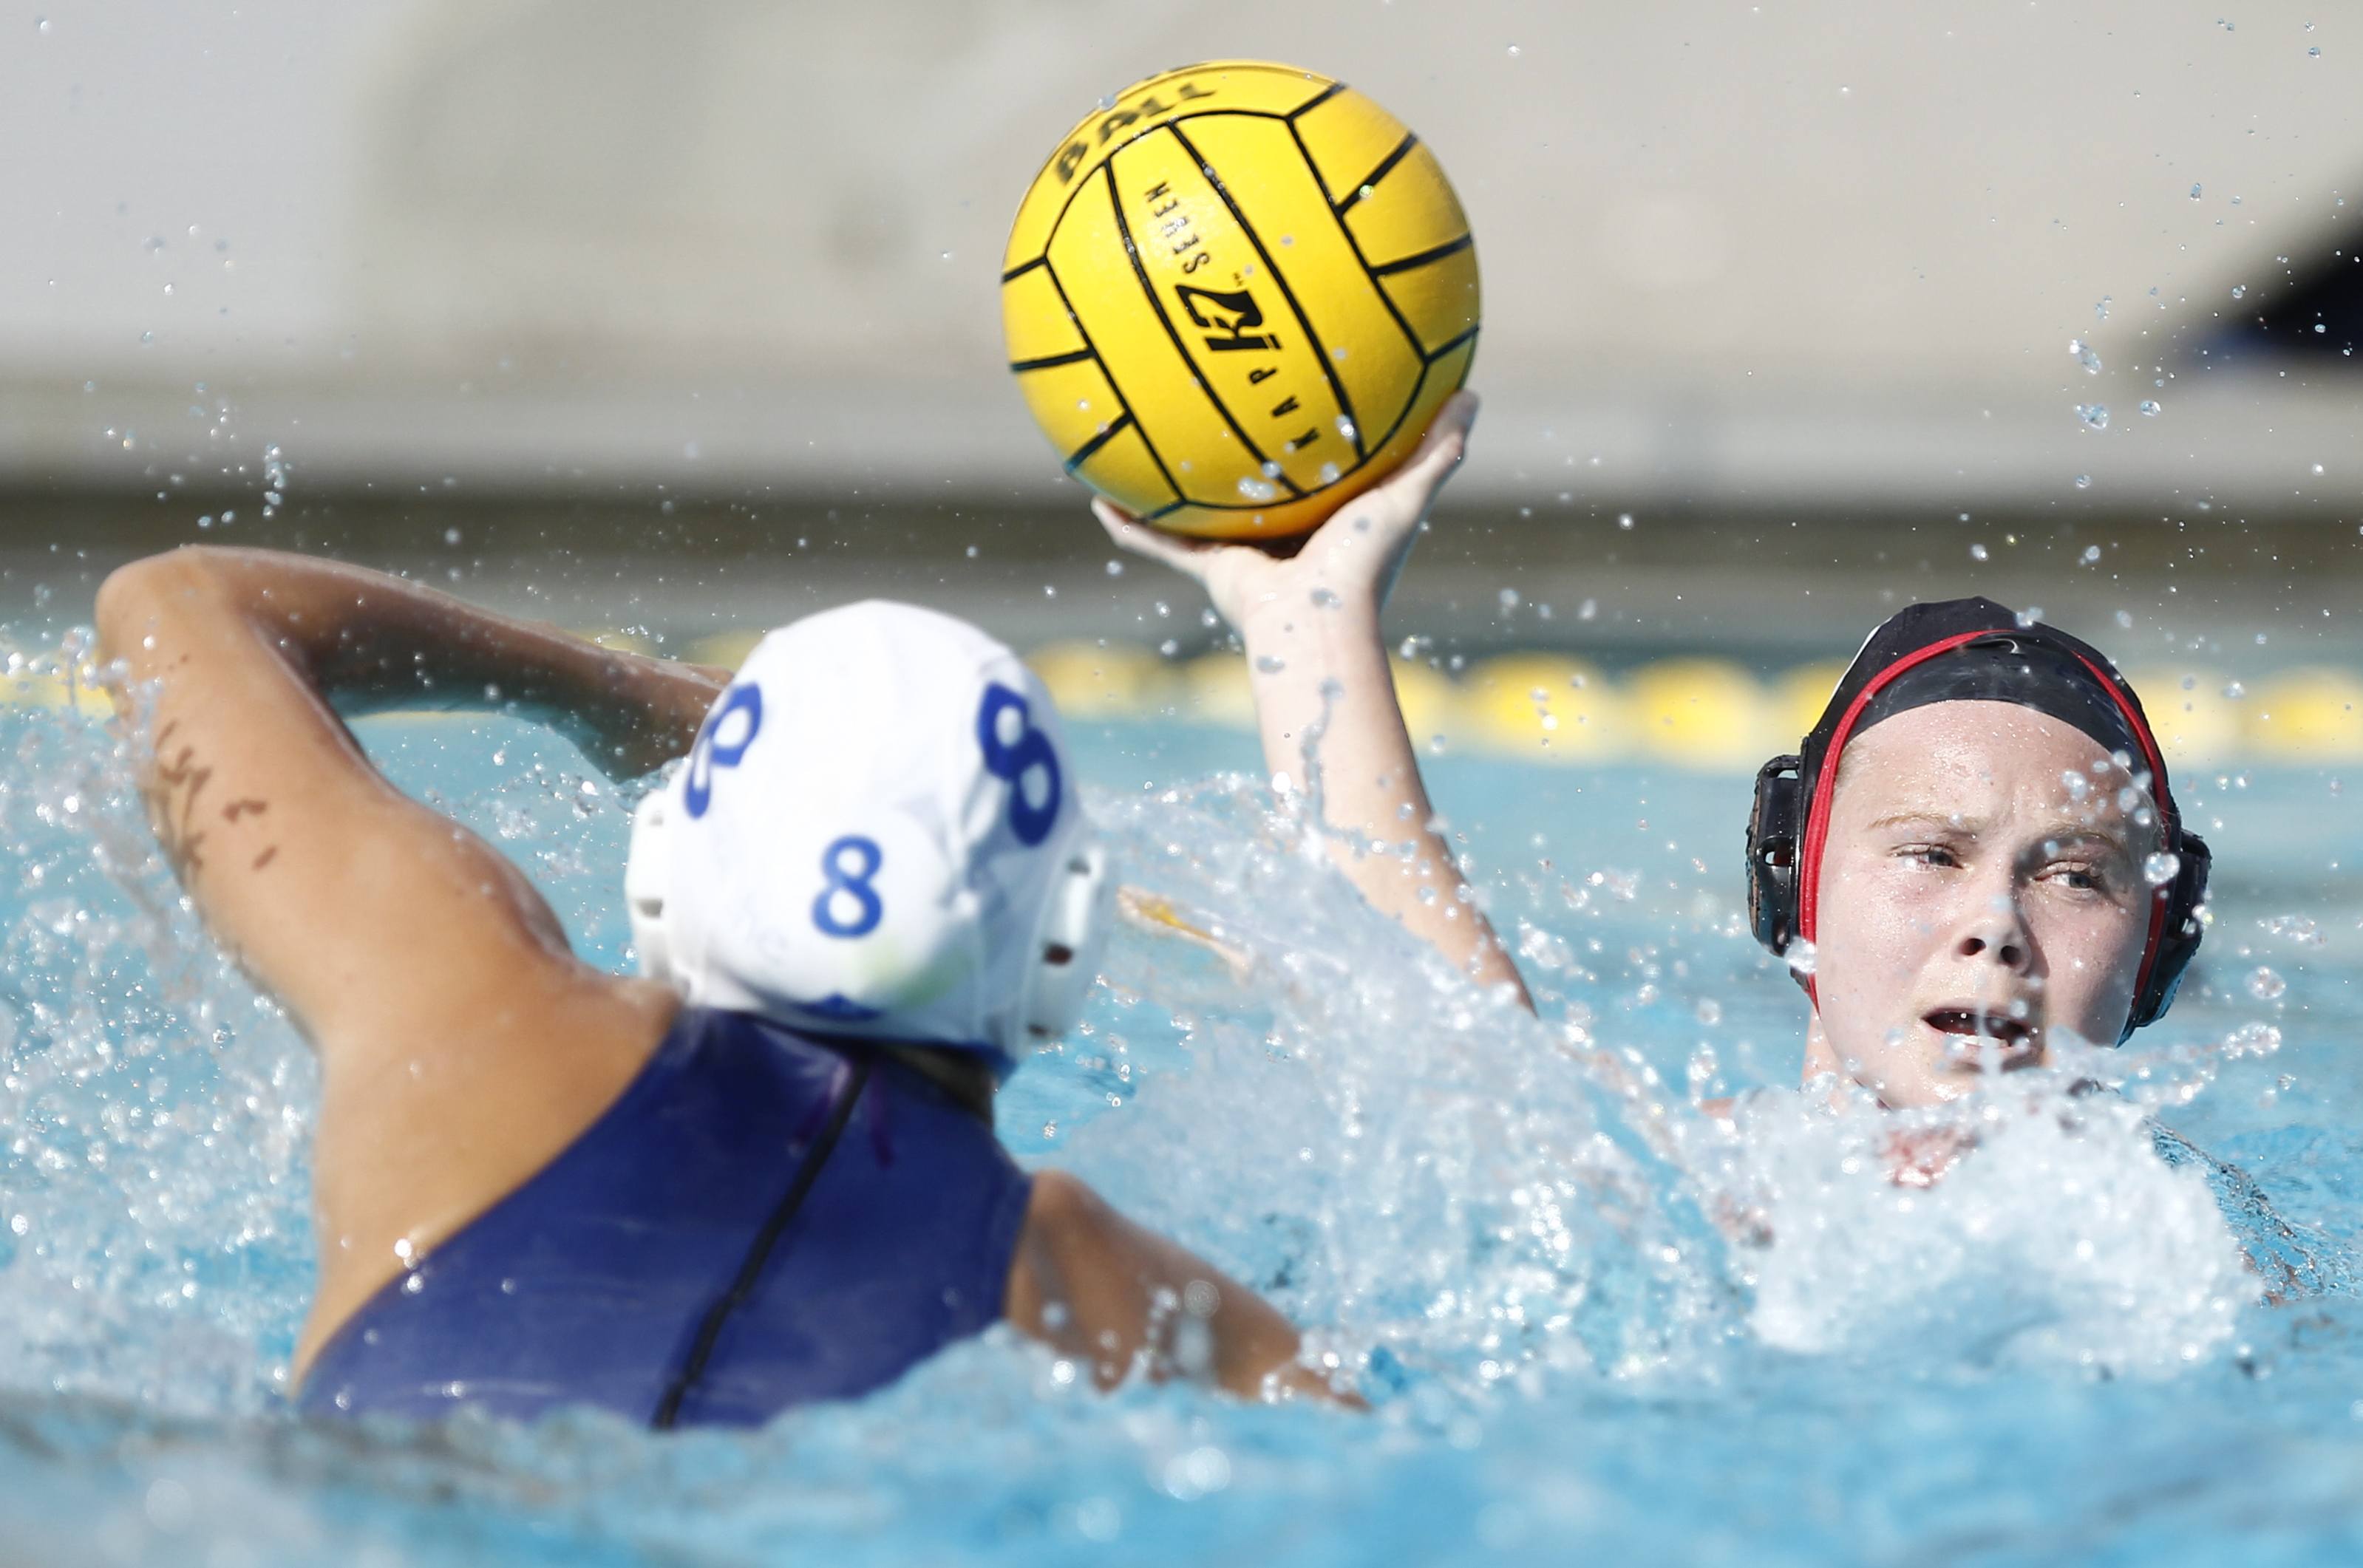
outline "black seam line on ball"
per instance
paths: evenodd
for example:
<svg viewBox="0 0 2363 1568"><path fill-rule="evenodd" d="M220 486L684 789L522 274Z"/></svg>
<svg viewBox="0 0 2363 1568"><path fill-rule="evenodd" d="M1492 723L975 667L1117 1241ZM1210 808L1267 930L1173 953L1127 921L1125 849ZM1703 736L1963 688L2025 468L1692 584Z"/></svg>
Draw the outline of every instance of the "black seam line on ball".
<svg viewBox="0 0 2363 1568"><path fill-rule="evenodd" d="M1178 499L1184 494L1149 437L1145 425L1135 417L1128 400L1123 392L1113 368L1104 359L1097 356L1095 344L1087 326L1066 293L1054 266L1048 266L1045 253L1046 271L1063 308L1084 340L1086 348L1093 352L1104 379L1118 403L1120 411L1139 428L1144 445L1171 493Z"/></svg>
<svg viewBox="0 0 2363 1568"><path fill-rule="evenodd" d="M1065 470L1071 474L1097 453L1111 440L1136 424L1129 411L1121 414L1064 461Z"/></svg>
<svg viewBox="0 0 2363 1568"><path fill-rule="evenodd" d="M770 1254L816 1182L849 1120L870 1079L872 1063L866 1056L852 1065L852 1083L833 1110L829 1121L799 1165L785 1194L753 1240L730 1288L707 1311L692 1349L658 1407L650 1425L657 1430L670 1430L676 1424L683 1399L702 1377L727 1320L752 1294Z"/></svg>
<svg viewBox="0 0 2363 1568"><path fill-rule="evenodd" d="M1372 286L1381 304L1399 328L1415 356L1426 356L1425 345L1387 291L1377 280L1350 225L1341 218L1337 225L1358 263L1371 281ZM1291 122L1289 128L1307 166L1317 170L1309 149L1294 125Z"/></svg>
<svg viewBox="0 0 2363 1568"><path fill-rule="evenodd" d="M1426 362L1431 364L1449 354L1479 335L1480 327L1473 325L1426 357Z"/></svg>
<svg viewBox="0 0 2363 1568"><path fill-rule="evenodd" d="M1157 132L1190 120L1224 117L1260 119L1281 124L1289 129L1308 166L1315 171L1315 182L1326 201L1326 188L1320 181L1317 166L1289 116L1273 111L1219 106L1192 113L1178 113L1167 121L1138 127L1127 132L1124 139L1102 150L1100 167L1109 166L1120 152ZM1096 167L1092 173L1081 176L1068 188L1046 232L1054 238L1077 196L1093 186L1098 171ZM1047 260L1049 240L1045 241L1045 256L1014 268L1003 275L1004 283Z"/></svg>
<svg viewBox="0 0 2363 1568"><path fill-rule="evenodd" d="M1313 98L1292 110L1287 112L1283 117L1291 122L1347 90L1347 84L1343 82L1333 82Z"/></svg>
<svg viewBox="0 0 2363 1568"><path fill-rule="evenodd" d="M1372 277L1382 278L1418 269L1469 248L1473 245L1473 234L1465 233L1460 237L1439 246L1370 269Z"/></svg>
<svg viewBox="0 0 2363 1568"><path fill-rule="evenodd" d="M1403 138L1378 165L1371 172L1351 188L1344 198L1333 204L1333 211L1341 217L1344 214L1375 188L1418 143L1415 134L1406 133Z"/></svg>
<svg viewBox="0 0 2363 1568"><path fill-rule="evenodd" d="M1435 365L1448 356L1477 337L1479 328L1471 327L1459 336L1435 355L1424 358L1411 393L1377 448L1381 450L1392 441L1414 408L1417 407ZM1464 359L1460 377L1453 390L1465 386L1470 360Z"/></svg>
<svg viewBox="0 0 2363 1568"><path fill-rule="evenodd" d="M1001 282L1004 284L1037 268L1048 265L1047 248L1044 254L1006 271L1002 274Z"/></svg>
<svg viewBox="0 0 2363 1568"><path fill-rule="evenodd" d="M1277 467L1257 446L1217 393L1204 370L1189 352L1148 277L1128 227L1115 182L1112 159L1103 169L1109 199L1124 248L1151 311L1204 392L1258 465L1259 477L1269 477L1267 466ZM1298 499L1304 493L1283 472L1278 480ZM1194 161L1196 155L1185 140L1182 143ZM1176 486L1177 495L1187 495Z"/></svg>
<svg viewBox="0 0 2363 1568"><path fill-rule="evenodd" d="M1076 350L1019 361L1010 361L1009 370L1015 373L1023 373L1076 363L1097 358L1093 349L1087 347Z"/></svg>
<svg viewBox="0 0 2363 1568"><path fill-rule="evenodd" d="M1368 455L1361 442L1360 422L1327 350L1281 269L1277 266L1255 228L1228 191L1218 173L1178 127L1168 127L1171 135L1198 167L1249 241L1312 344L1316 361L1332 392L1339 412L1354 428L1353 447L1358 457ZM1320 188L1316 169L1308 163L1305 170L1318 193ZM1292 482L1289 488L1303 493Z"/></svg>

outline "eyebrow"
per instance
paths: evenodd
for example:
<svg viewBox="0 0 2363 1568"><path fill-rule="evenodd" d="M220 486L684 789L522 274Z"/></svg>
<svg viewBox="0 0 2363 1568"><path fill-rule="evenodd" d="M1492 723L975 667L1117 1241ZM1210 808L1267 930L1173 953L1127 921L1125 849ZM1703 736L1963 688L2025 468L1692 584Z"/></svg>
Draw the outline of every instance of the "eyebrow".
<svg viewBox="0 0 2363 1568"><path fill-rule="evenodd" d="M1899 828L1927 827L1951 836L1976 839L1984 836L1991 825L1984 819L1916 810L1888 813L1868 825L1874 832ZM2056 819L2040 829L2039 839L2065 846L2078 843L2097 844L2122 855L2131 855L2130 840L2124 834L2096 824Z"/></svg>
<svg viewBox="0 0 2363 1568"><path fill-rule="evenodd" d="M1874 831L1906 826L1925 825L1972 837L1980 836L1988 825L1982 820L1952 813L1913 810L1886 814L1868 825Z"/></svg>
<svg viewBox="0 0 2363 1568"><path fill-rule="evenodd" d="M2120 854L2131 856L2131 842L2126 834L2095 824L2078 823L2054 822L2042 834L2043 840L2065 846L2080 842L2099 844Z"/></svg>

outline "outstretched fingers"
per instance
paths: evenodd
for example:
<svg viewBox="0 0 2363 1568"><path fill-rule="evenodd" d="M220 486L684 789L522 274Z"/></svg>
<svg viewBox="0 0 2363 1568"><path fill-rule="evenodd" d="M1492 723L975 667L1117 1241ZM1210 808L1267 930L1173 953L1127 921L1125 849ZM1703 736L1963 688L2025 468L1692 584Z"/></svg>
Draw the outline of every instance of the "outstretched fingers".
<svg viewBox="0 0 2363 1568"><path fill-rule="evenodd" d="M1390 487L1398 485L1419 497L1418 514L1423 514L1466 453L1468 439L1479 408L1478 395L1465 389L1454 393L1441 407L1423 440L1399 476L1389 481Z"/></svg>
<svg viewBox="0 0 2363 1568"><path fill-rule="evenodd" d="M1152 527L1129 516L1104 498L1094 497L1091 503L1093 513L1117 548L1159 562L1193 578L1204 579L1208 557L1217 547L1209 542L1189 538Z"/></svg>

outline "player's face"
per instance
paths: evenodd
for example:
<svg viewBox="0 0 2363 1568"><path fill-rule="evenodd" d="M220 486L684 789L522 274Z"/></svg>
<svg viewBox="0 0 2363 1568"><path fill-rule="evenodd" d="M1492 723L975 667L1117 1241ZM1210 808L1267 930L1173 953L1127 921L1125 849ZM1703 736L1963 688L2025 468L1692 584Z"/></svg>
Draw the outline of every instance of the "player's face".
<svg viewBox="0 0 2363 1568"><path fill-rule="evenodd" d="M1954 701L1910 710L1870 729L1845 749L1821 870L1815 980L1819 1001L1808 1062L1844 1072L1892 1106L1925 1105L1964 1093L1979 1074L2038 1064L2063 1030L2095 1044L2114 1044L2131 1007L2154 895L2144 864L2162 841L2147 795L2088 737L2066 723L2009 703Z"/></svg>

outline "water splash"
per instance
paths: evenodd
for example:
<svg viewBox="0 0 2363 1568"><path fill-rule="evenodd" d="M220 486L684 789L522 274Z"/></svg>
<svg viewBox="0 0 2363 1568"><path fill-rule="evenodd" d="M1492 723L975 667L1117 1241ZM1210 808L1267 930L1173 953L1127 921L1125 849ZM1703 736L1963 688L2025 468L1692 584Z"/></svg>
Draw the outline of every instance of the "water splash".
<svg viewBox="0 0 2363 1568"><path fill-rule="evenodd" d="M2186 1403L2237 1360L2256 1295L2312 1296L2307 1322L2340 1322L2341 1249L2276 1218L2258 1185L2158 1133L2150 1123L2280 1045L2265 1025L2157 1052L2095 1052L1919 1119L1863 1114L1783 1091L1748 1099L1725 1129L1688 1106L1722 1072L1747 1072L1750 1032L1793 1032L1796 1004L1735 915L1637 873L1508 869L1493 912L1533 965L1545 1021L1474 993L1329 873L1330 853L1394 853L1304 831L1318 793L1280 816L1245 778L1093 798L1126 880L1166 896L1208 941L1120 930L1086 1025L1012 1083L1002 1123L1026 1159L1049 1158L1270 1294L1379 1407L1367 1419L1136 1386L1105 1399L1003 1331L953 1351L869 1401L796 1413L764 1430L660 1440L582 1412L524 1430L466 1418L435 1428L307 1432L268 1412L310 1278L305 1198L312 1067L293 1032L205 944L149 842L120 742L95 716L20 709L0 712L0 823L23 898L0 993L0 1468L24 1498L12 1540L187 1560L225 1540L258 1562L461 1556L499 1542L517 1555L757 1561L785 1535L828 1545L833 1561L1091 1561L1115 1542L1160 1555L1222 1556L1281 1513L1358 1519L1361 1540L1444 1509L1458 1540L1665 1543L1672 1473L1625 1492L1594 1452L1745 1486L1762 1445L1954 1397L1987 1399L1961 1441L2010 1446L2014 1408L2095 1439L2167 1430L2145 1405L2104 1422L2081 1403L2086 1369L2182 1378ZM613 885L628 824L629 793L583 794L579 761L524 726L490 721L363 732L396 781L456 813L527 866L593 960L620 966L626 938ZM1897 1182L1896 1132L1925 1141L1975 1138L1929 1187ZM2076 1483L2106 1499L2129 1495L2107 1465ZM1964 1378L2002 1378L1990 1396L1936 1396Z"/></svg>

